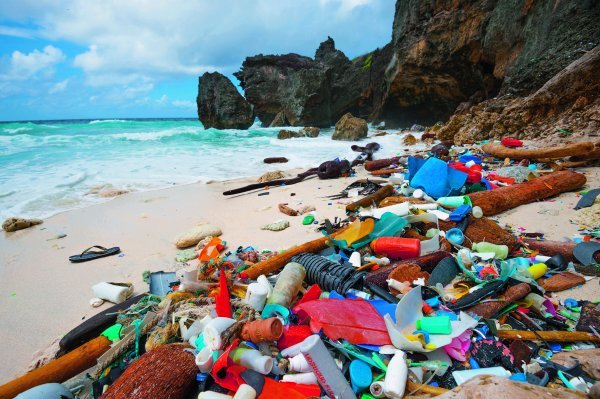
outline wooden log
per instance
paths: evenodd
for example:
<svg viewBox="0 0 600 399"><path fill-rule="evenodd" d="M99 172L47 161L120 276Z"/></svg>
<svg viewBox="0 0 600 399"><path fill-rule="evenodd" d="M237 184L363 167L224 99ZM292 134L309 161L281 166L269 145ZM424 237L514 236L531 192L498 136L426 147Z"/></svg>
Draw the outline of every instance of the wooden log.
<svg viewBox="0 0 600 399"><path fill-rule="evenodd" d="M551 257L555 255L560 254L564 256L567 261L571 262L575 260L573 254L573 250L577 243L573 242L565 242L545 240L539 240L532 238L523 238L522 240L531 250L538 251L540 255L549 256Z"/></svg>
<svg viewBox="0 0 600 399"><path fill-rule="evenodd" d="M585 154L573 156L569 158L569 161L573 162L590 161L596 160L600 160L600 148L595 148L594 150L589 152Z"/></svg>
<svg viewBox="0 0 600 399"><path fill-rule="evenodd" d="M408 202L412 204L423 204L430 203L430 202L425 200L412 197L400 196L390 196L392 197L387 197L380 202L379 205L381 207L385 207L401 203Z"/></svg>
<svg viewBox="0 0 600 399"><path fill-rule="evenodd" d="M594 144L591 142L582 142L552 147L548 147L536 149L532 149L512 148L506 147L499 143L490 142L485 144L481 147L484 152L498 158L525 159L539 159L541 158L556 159L572 156L584 155L594 150Z"/></svg>
<svg viewBox="0 0 600 399"><path fill-rule="evenodd" d="M517 239L511 232L501 227L494 221L488 218L484 217L477 219L470 215L469 214L467 227L464 231L464 235L468 239L462 244L466 247L471 248L472 243L487 242L499 245L507 245L510 253L517 247ZM447 231L452 228L456 227L456 223L449 221L445 221L439 220L439 226L442 231Z"/></svg>
<svg viewBox="0 0 600 399"><path fill-rule="evenodd" d="M571 171L558 171L534 179L523 183L491 190L472 193L467 195L471 198L473 206L478 206L482 209L485 216L491 216L516 207L525 204L550 197L564 192L576 190L581 187L586 183L586 179L585 175Z"/></svg>
<svg viewBox="0 0 600 399"><path fill-rule="evenodd" d="M291 248L268 259L257 263L251 266L239 275L243 278L257 279L261 275L267 275L276 271L284 267L290 261L293 256L306 252L315 253L327 248L329 237L322 237ZM345 227L330 235L333 237L345 230Z"/></svg>
<svg viewBox="0 0 600 399"><path fill-rule="evenodd" d="M362 207L367 207L373 205L373 203L377 204L384 199L392 195L394 190L392 184L384 186L374 193L367 196L346 206L346 212L353 212L357 210Z"/></svg>
<svg viewBox="0 0 600 399"><path fill-rule="evenodd" d="M263 160L263 162L267 164L278 163L287 163L288 161L288 159L284 157L268 157Z"/></svg>
<svg viewBox="0 0 600 399"><path fill-rule="evenodd" d="M404 172L404 169L382 169L380 170L375 170L369 173L374 176L387 175L389 175L390 174Z"/></svg>
<svg viewBox="0 0 600 399"><path fill-rule="evenodd" d="M47 383L60 383L69 379L95 365L98 358L110 348L111 343L105 336L99 336L65 355L23 375L1 386L0 387L0 399L11 399L20 393L39 385Z"/></svg>
<svg viewBox="0 0 600 399"><path fill-rule="evenodd" d="M114 324L116 321L118 313L126 309L140 301L140 300L148 294L141 294L130 298L123 302L115 305L93 316L82 323L70 331L62 337L59 343L60 350L57 355L61 356L72 350L97 337L107 328Z"/></svg>
<svg viewBox="0 0 600 399"><path fill-rule="evenodd" d="M289 185L295 184L300 182L307 177L318 174L318 168L312 168L305 172L299 174L294 178L273 180L268 182L258 183L253 184L224 192L223 195L233 195L242 193L270 186Z"/></svg>
<svg viewBox="0 0 600 399"><path fill-rule="evenodd" d="M365 162L365 169L368 171L372 171L384 168L388 166L393 164L397 164L400 160L400 157L392 157L394 158L383 159Z"/></svg>
<svg viewBox="0 0 600 399"><path fill-rule="evenodd" d="M600 342L600 338L591 333L576 331L535 331L537 332L518 330L498 330L498 338L506 340L528 340L533 341L541 339L552 342L562 342L566 343L573 342L581 342L585 341L592 342Z"/></svg>

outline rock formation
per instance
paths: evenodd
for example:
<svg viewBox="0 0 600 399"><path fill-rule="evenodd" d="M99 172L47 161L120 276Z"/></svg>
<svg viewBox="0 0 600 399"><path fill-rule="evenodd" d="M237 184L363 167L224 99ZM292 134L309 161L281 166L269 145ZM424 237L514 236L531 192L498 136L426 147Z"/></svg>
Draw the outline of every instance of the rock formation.
<svg viewBox="0 0 600 399"><path fill-rule="evenodd" d="M210 73L207 72L199 78L197 102L199 119L206 129L213 127L219 129L246 129L252 125L254 119L252 105L245 100L236 89L230 80L218 72Z"/></svg>
<svg viewBox="0 0 600 399"><path fill-rule="evenodd" d="M367 137L368 129L367 122L363 119L355 117L351 114L347 113L337 122L335 126L335 130L332 136L332 140L337 140L354 141L362 139Z"/></svg>
<svg viewBox="0 0 600 399"><path fill-rule="evenodd" d="M277 138L280 139L286 139L302 137L308 137L313 138L318 137L319 133L320 133L320 129L316 127L304 127L298 131L286 130L279 130Z"/></svg>

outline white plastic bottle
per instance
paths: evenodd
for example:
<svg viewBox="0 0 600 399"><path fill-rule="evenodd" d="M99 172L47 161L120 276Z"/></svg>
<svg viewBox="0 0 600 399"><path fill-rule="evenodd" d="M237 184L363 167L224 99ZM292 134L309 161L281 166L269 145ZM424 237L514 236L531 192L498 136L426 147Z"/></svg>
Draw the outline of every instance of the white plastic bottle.
<svg viewBox="0 0 600 399"><path fill-rule="evenodd" d="M311 367L308 363L303 354L299 354L289 359L289 368L291 371L300 372L308 372L313 371Z"/></svg>
<svg viewBox="0 0 600 399"><path fill-rule="evenodd" d="M232 351L230 355L234 362L264 375L269 374L273 368L274 362L270 356L262 355L262 353L253 349L241 348L237 348Z"/></svg>
<svg viewBox="0 0 600 399"><path fill-rule="evenodd" d="M398 350L389 362L384 384L384 393L386 397L394 399L399 399L403 398L406 386L408 375L408 367L406 361L406 354L402 351Z"/></svg>

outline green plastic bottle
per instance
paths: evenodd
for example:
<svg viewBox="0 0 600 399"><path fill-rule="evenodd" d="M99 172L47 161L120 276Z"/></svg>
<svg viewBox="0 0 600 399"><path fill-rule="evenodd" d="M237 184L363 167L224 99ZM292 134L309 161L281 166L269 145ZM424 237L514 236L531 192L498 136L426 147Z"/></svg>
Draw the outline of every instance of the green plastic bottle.
<svg viewBox="0 0 600 399"><path fill-rule="evenodd" d="M422 330L430 334L451 334L452 330L451 324L449 316L434 316L430 317L425 317L421 319L416 321L416 327L418 330Z"/></svg>
<svg viewBox="0 0 600 399"><path fill-rule="evenodd" d="M495 253L497 258L502 259L506 259L508 255L508 247L505 245L498 245L486 242L481 242L479 243L475 243L472 245L472 249L477 252L483 253L484 252L491 252Z"/></svg>

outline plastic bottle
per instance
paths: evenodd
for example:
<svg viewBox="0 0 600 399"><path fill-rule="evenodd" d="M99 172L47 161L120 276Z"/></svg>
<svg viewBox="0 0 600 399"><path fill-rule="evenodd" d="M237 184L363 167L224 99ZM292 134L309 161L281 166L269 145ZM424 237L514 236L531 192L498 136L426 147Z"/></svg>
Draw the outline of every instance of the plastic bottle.
<svg viewBox="0 0 600 399"><path fill-rule="evenodd" d="M248 285L244 301L253 308L258 311L262 311L264 307L267 300L268 292L266 288L262 284L258 283L252 283Z"/></svg>
<svg viewBox="0 0 600 399"><path fill-rule="evenodd" d="M255 389L249 385L245 384L241 384L235 394L233 398L234 399L255 399L257 395L257 393Z"/></svg>
<svg viewBox="0 0 600 399"><path fill-rule="evenodd" d="M214 363L213 360L213 352L207 345L197 354L195 358L195 362L199 370L203 373L207 373L211 371Z"/></svg>
<svg viewBox="0 0 600 399"><path fill-rule="evenodd" d="M534 280L536 280L541 277L547 272L548 268L546 264L542 263L537 263L532 265L527 269L529 273Z"/></svg>
<svg viewBox="0 0 600 399"><path fill-rule="evenodd" d="M268 292L267 299L271 295L273 291L273 287L265 275L261 275L257 278L256 282L260 284L265 287L265 288Z"/></svg>
<svg viewBox="0 0 600 399"><path fill-rule="evenodd" d="M316 376L313 372L305 372L307 373L287 374L282 377L282 382L292 382L305 385L316 384L318 383Z"/></svg>
<svg viewBox="0 0 600 399"><path fill-rule="evenodd" d="M372 250L378 255L384 255L391 259L408 259L418 257L420 254L421 244L420 240L414 238L392 237L379 237L372 241L370 245Z"/></svg>
<svg viewBox="0 0 600 399"><path fill-rule="evenodd" d="M307 337L305 339L298 343L288 347L280 351L281 356L286 358L291 357L293 357L301 353L301 348L304 343Z"/></svg>
<svg viewBox="0 0 600 399"><path fill-rule="evenodd" d="M467 196L450 196L448 197L442 197L438 198L437 203L441 205L442 206L449 208L457 208L463 205L471 205L471 201L469 197Z"/></svg>
<svg viewBox="0 0 600 399"><path fill-rule="evenodd" d="M297 372L308 372L312 371L312 369L303 355L301 353L289 359L289 370Z"/></svg>
<svg viewBox="0 0 600 399"><path fill-rule="evenodd" d="M231 351L230 356L234 362L264 375L269 374L273 368L273 357L263 355L258 350L238 347Z"/></svg>
<svg viewBox="0 0 600 399"><path fill-rule="evenodd" d="M408 367L406 361L406 354L402 351L397 351L390 361L387 367L387 370L384 382L384 393L386 397L396 399L401 399L404 395L408 373Z"/></svg>
<svg viewBox="0 0 600 399"><path fill-rule="evenodd" d="M212 350L218 350L222 349L223 343L221 337L221 333L235 323L235 320L233 319L222 317L218 317L211 320L206 326L203 333L205 344Z"/></svg>
<svg viewBox="0 0 600 399"><path fill-rule="evenodd" d="M416 329L425 331L430 334L451 334L452 330L451 324L449 316L434 316L430 317L424 317L416 321Z"/></svg>
<svg viewBox="0 0 600 399"><path fill-rule="evenodd" d="M473 250L481 253L490 252L495 253L496 257L500 259L506 259L508 255L508 247L505 245L499 245L486 242L481 242L479 243L475 243L471 246Z"/></svg>
<svg viewBox="0 0 600 399"><path fill-rule="evenodd" d="M289 262L284 268L278 277L272 294L266 303L271 304L277 304L282 306L288 308L296 297L301 287L306 274L305 268L300 264L293 262Z"/></svg>

